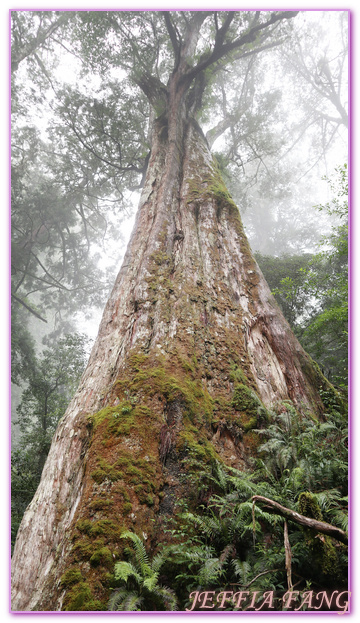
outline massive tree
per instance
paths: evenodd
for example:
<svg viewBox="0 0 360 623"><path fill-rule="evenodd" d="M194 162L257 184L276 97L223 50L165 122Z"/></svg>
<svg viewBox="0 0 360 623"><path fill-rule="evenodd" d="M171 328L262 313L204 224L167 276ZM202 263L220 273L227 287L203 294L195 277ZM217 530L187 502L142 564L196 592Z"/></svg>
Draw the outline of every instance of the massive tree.
<svg viewBox="0 0 360 623"><path fill-rule="evenodd" d="M266 425L266 410L281 401L291 401L298 410L321 418L324 411L321 389L333 390L297 341L276 304L250 250L236 206L222 180L219 169L197 120L218 78L228 68L281 43L297 13L292 11L190 12L83 12L75 16L74 34L87 33L77 44L87 64L109 73L127 68L129 82L137 86L148 106L150 125L142 153L132 148L130 162L122 151L118 138L104 127L102 143L95 134L85 136L75 122L72 127L81 148L108 161L108 150L118 151L117 165L119 177L136 167L139 176L146 172L134 228L122 266L104 312L95 345L77 391L55 433L40 484L20 526L13 556L13 610L106 610L109 594L109 573L124 551L120 535L127 526L144 535L151 550L163 537L163 519L173 513L180 498L196 504L191 483L191 465L200 459L204 464L217 460L240 469L246 469L260 442L252 429ZM63 113L66 121L80 119L83 109L79 103L78 114L72 117L69 108Z"/></svg>

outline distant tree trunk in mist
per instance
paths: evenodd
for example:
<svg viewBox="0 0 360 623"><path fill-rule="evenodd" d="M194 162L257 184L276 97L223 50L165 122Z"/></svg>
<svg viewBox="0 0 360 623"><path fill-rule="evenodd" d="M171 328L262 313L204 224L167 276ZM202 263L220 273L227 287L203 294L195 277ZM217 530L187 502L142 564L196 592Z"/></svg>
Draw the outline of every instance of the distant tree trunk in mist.
<svg viewBox="0 0 360 623"><path fill-rule="evenodd" d="M125 527L147 534L147 543L154 548L163 537L162 520L172 513L177 499L193 500L193 488L186 476L191 468L184 461L191 456L205 463L215 459L242 470L256 453L257 435L251 430L261 425L256 418L257 406L268 408L280 401L291 400L298 409L320 416L324 408L318 390L326 382L297 341L281 313L253 257L243 231L237 207L226 190L200 129L192 119L184 96L186 85L175 74L169 88L167 111L154 122L151 155L134 229L121 269L103 315L99 333L77 393L57 428L37 493L26 512L18 533L13 559L12 610L106 610L109 593L108 578L115 560L121 559L123 544L119 537Z"/></svg>

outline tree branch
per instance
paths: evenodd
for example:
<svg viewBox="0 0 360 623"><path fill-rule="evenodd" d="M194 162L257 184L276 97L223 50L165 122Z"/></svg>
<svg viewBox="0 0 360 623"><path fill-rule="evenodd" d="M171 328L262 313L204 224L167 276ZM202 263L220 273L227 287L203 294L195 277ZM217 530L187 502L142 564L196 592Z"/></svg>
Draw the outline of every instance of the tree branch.
<svg viewBox="0 0 360 623"><path fill-rule="evenodd" d="M215 39L215 44L212 52L184 75L183 80L189 83L195 78L197 74L203 71L216 62L231 52L255 41L259 33L271 26L284 19L293 19L298 13L298 11L283 11L279 13L272 13L270 18L267 21L260 24L253 25L247 32L232 42L217 44ZM224 26L229 22L226 20L223 26ZM223 40L220 35L219 41ZM230 24L229 23L226 30L227 30ZM217 32L220 33L221 29Z"/></svg>
<svg viewBox="0 0 360 623"><path fill-rule="evenodd" d="M11 71L13 72L18 70L20 62L32 54L41 46L45 43L58 28L67 23L74 13L69 11L63 11L61 15L54 22L49 25L47 29L41 30L40 25L39 27L37 35L29 42L27 46L22 46L22 52L17 55L13 52L11 60Z"/></svg>
<svg viewBox="0 0 360 623"><path fill-rule="evenodd" d="M257 495L252 497L253 503L260 502L270 506L272 510L273 508L275 513L283 517L310 529L332 537L347 545L348 543L348 535L344 531L337 527L327 523L306 517L272 500L262 496Z"/></svg>
<svg viewBox="0 0 360 623"><path fill-rule="evenodd" d="M152 106L156 106L162 103L166 102L167 92L165 85L157 78L148 73L144 72L138 76L134 76L133 79L137 86L141 89L148 99Z"/></svg>
<svg viewBox="0 0 360 623"><path fill-rule="evenodd" d="M180 43L178 40L177 34L173 24L171 20L170 13L169 11L161 11L161 13L164 19L166 26L172 45L175 55L176 61L177 65L180 49Z"/></svg>
<svg viewBox="0 0 360 623"><path fill-rule="evenodd" d="M13 299L21 305L23 306L31 313L36 317L46 323L47 323L47 320L44 318L37 312L31 307L21 299L14 294L12 293L11 295Z"/></svg>
<svg viewBox="0 0 360 623"><path fill-rule="evenodd" d="M234 11L229 11L227 16L226 17L222 26L217 30L215 38L214 50L222 47L225 37L234 18Z"/></svg>

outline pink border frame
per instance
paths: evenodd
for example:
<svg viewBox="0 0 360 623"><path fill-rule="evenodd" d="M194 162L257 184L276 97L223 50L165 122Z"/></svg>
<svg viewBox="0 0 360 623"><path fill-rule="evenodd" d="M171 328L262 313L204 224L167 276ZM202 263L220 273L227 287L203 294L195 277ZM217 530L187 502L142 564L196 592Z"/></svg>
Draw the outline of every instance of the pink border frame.
<svg viewBox="0 0 360 623"><path fill-rule="evenodd" d="M355 402L353 394L354 382L354 362L355 356L352 338L355 334L355 317L353 310L355 281L354 270L355 253L354 248L355 234L353 209L354 189L352 170L353 156L353 143L351 139L354 130L353 123L352 107L353 53L353 10L344 8L289 8L285 5L277 9L266 7L262 10L318 11L342 11L348 13L349 54L348 71L349 126L348 133L348 164L349 186L349 270L348 274L349 290L348 298L349 306L349 338L348 342L349 350L348 358L349 380L349 443L348 454L349 476L348 490L349 494L349 515L348 584L350 601L347 613L336 611L288 611L260 612L250 611L222 612L218 610L184 612L154 611L128 612L123 613L108 611L68 611L11 611L11 459L11 384L9 379L8 397L9 403L8 462L9 473L8 488L9 503L8 507L8 555L9 559L8 574L8 611L10 615L41 616L114 616L188 616L271 616L292 616L296 615L313 616L349 615L354 614L354 596L351 600L354 572L354 560L352 555L353 495L354 490L352 477L354 466L353 456L352 417ZM129 7L101 9L95 8L64 8L29 7L9 9L8 51L9 93L9 120L11 108L11 71L10 67L11 55L11 13L17 11L49 10L54 11L126 11L189 10L191 7L165 9ZM9 166L9 240L11 232L11 174ZM9 276L8 285L8 294L9 298L8 309L9 319L8 324L10 328L11 310L11 282ZM11 368L11 339L9 330L8 344L9 352L9 372ZM9 122L9 163L11 160L11 126ZM8 261L11 266L11 246L9 241ZM242 7L241 10L255 10L259 7ZM232 7L228 9L223 7L219 10L237 10Z"/></svg>

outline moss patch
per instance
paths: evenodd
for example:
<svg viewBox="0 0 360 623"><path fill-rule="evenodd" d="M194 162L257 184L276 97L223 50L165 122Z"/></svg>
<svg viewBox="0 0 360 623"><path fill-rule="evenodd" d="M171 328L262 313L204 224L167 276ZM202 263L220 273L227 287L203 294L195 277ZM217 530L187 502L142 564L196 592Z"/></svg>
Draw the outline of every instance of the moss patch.
<svg viewBox="0 0 360 623"><path fill-rule="evenodd" d="M311 553L311 558L315 572L319 578L328 582L331 581L336 584L338 578L340 565L339 564L338 553L333 541L330 536L316 534L312 531L304 529L306 545ZM316 498L309 492L304 492L299 495L298 507L301 514L319 521L323 521L322 513Z"/></svg>
<svg viewBox="0 0 360 623"><path fill-rule="evenodd" d="M245 432L264 426L269 422L270 418L269 413L261 401L252 389L243 383L236 383L231 403L233 408L241 413L241 422Z"/></svg>
<svg viewBox="0 0 360 623"><path fill-rule="evenodd" d="M108 567L112 567L113 563L113 557L111 551L106 547L101 547L94 552L90 558L90 566L96 567L100 565Z"/></svg>
<svg viewBox="0 0 360 623"><path fill-rule="evenodd" d="M68 588L82 581L83 581L83 577L79 569L74 568L67 570L62 576L60 581L60 585L64 588Z"/></svg>
<svg viewBox="0 0 360 623"><path fill-rule="evenodd" d="M329 413L336 411L342 414L346 414L347 410L347 406L341 395L325 377L322 373L317 363L306 353L300 360L302 371L309 381L310 388L313 388L314 404L320 405L322 402L322 408L320 408L320 412L325 412Z"/></svg>
<svg viewBox="0 0 360 623"><path fill-rule="evenodd" d="M178 451L185 451L189 456L208 463L212 461L218 461L222 462L221 458L215 450L214 446L206 438L204 434L199 433L198 429L190 424L184 430L180 432L177 447Z"/></svg>
<svg viewBox="0 0 360 623"><path fill-rule="evenodd" d="M301 514L319 521L322 521L323 519L320 507L314 496L309 492L302 492L299 497L298 504L299 512Z"/></svg>
<svg viewBox="0 0 360 623"><path fill-rule="evenodd" d="M100 600L94 599L91 589L88 583L84 581L80 581L67 593L63 608L66 611L100 611L107 610L106 605L101 602Z"/></svg>

